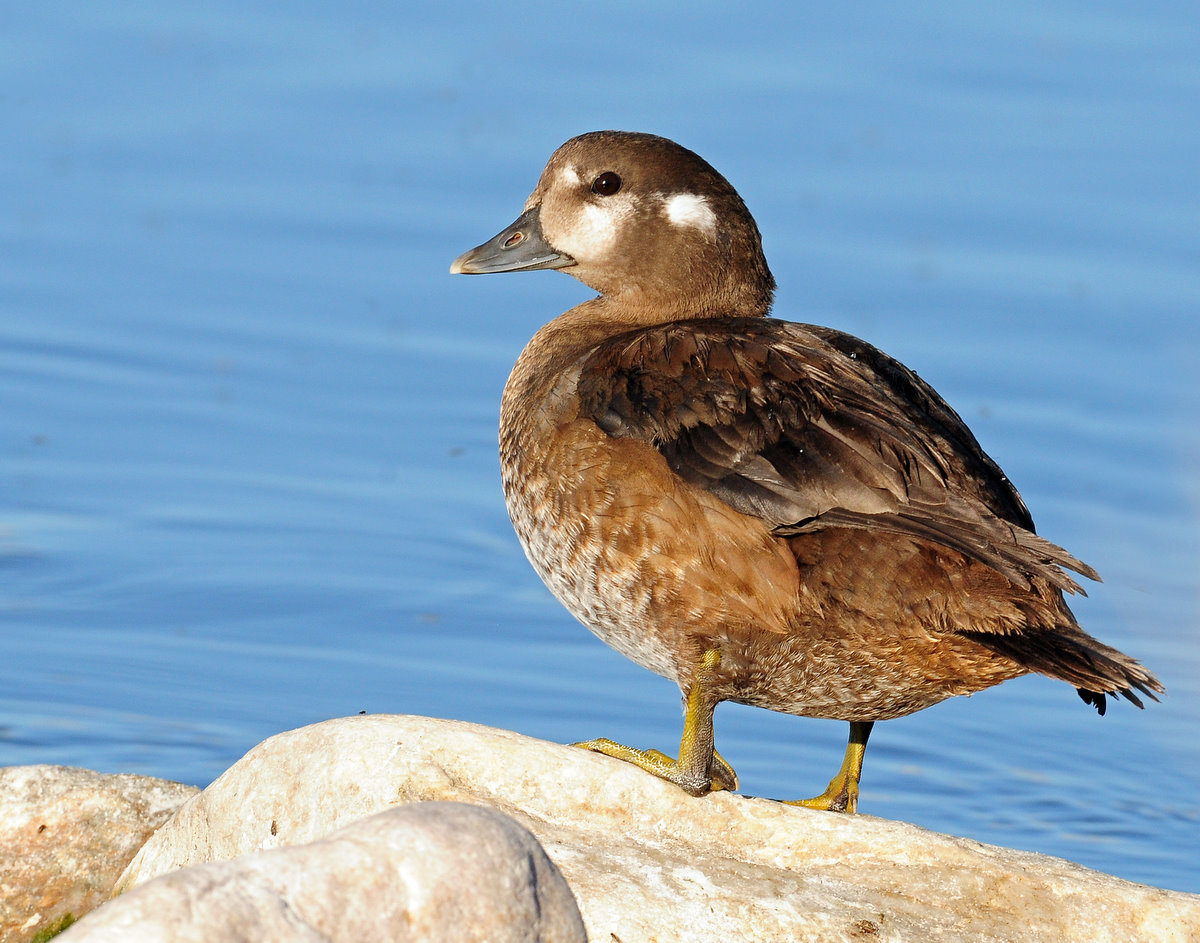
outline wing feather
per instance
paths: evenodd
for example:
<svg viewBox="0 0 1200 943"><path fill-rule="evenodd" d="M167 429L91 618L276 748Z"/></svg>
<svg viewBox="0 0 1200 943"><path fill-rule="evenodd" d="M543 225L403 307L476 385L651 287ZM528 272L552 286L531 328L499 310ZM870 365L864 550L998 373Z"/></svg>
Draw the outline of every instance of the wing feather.
<svg viewBox="0 0 1200 943"><path fill-rule="evenodd" d="M654 446L683 480L710 491L738 511L768 521L782 537L836 526L907 535L942 544L990 566L1022 588L1036 575L1069 592L1082 591L1066 569L1097 580L1096 572L1058 546L1036 535L1028 511L1015 488L986 454L959 416L917 375L864 341L830 329L763 318L720 319L680 322L634 331L606 341L581 362L577 389L582 411L610 435L640 439Z"/></svg>

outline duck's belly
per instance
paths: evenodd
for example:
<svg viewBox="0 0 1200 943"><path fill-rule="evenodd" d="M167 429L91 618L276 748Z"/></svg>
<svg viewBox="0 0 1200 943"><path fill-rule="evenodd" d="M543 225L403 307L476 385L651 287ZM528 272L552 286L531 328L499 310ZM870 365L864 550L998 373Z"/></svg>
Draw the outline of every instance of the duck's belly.
<svg viewBox="0 0 1200 943"><path fill-rule="evenodd" d="M904 626L910 631L893 633L888 625L880 635L867 638L843 631L847 626L817 623L787 637L757 635L745 644L722 646L723 662L729 673L722 699L808 717L855 721L876 721L905 716L957 695L970 694L1024 673L1018 664L997 656L960 635L923 635L919 625Z"/></svg>

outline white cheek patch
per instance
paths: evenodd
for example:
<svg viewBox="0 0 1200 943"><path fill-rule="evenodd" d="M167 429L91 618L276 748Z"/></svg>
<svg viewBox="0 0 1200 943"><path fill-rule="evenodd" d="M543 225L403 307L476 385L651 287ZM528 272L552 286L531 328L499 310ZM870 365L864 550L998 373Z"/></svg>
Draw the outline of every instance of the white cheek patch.
<svg viewBox="0 0 1200 943"><path fill-rule="evenodd" d="M579 208L578 213L563 233L556 233L553 243L555 247L580 261L587 261L603 256L616 242L622 228L633 215L635 202L631 196L620 194L595 203L585 202Z"/></svg>
<svg viewBox="0 0 1200 943"><path fill-rule="evenodd" d="M715 236L717 227L716 215L710 207L705 197L687 192L674 194L664 201L664 213L673 226L699 229L709 237Z"/></svg>

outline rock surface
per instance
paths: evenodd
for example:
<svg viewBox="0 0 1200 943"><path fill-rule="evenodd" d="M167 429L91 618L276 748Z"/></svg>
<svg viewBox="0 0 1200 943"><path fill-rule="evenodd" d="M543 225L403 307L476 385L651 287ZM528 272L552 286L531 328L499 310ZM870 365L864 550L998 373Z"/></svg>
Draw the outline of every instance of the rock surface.
<svg viewBox="0 0 1200 943"><path fill-rule="evenodd" d="M182 866L226 859L279 845L308 842L396 803L451 799L490 806L515 818L538 838L573 887L592 941L710 941L715 939L837 941L1134 941L1169 943L1200 939L1200 897L1137 885L1046 856L1008 850L863 815L842 816L723 793L697 799L624 763L580 750L476 725L417 717L375 715L334 720L273 737L256 747L152 836L118 883L127 889Z"/></svg>
<svg viewBox="0 0 1200 943"><path fill-rule="evenodd" d="M584 927L569 887L533 836L508 817L491 809L458 803L428 802L393 808L357 822L317 842L255 853L232 861L194 866L154 879L103 906L58 937L65 943L204 943L256 943L265 939L281 943L404 943L408 941L460 943L586 943Z"/></svg>
<svg viewBox="0 0 1200 943"><path fill-rule="evenodd" d="M82 769L57 766L0 767L0 939L8 943L27 943L88 912L107 899L119 876L144 842L187 798L200 792L195 787L134 775L109 775Z"/></svg>

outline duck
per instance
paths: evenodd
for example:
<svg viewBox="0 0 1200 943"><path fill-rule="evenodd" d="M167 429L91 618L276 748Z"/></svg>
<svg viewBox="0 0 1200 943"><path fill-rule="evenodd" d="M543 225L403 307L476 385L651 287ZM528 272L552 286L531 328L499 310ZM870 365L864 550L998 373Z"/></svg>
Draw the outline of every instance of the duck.
<svg viewBox="0 0 1200 943"><path fill-rule="evenodd" d="M514 529L534 570L570 613L613 649L680 686L685 711L678 755L593 738L575 745L625 761L696 796L739 788L736 772L715 748L714 707L726 700L795 715L849 722L849 738L841 767L820 795L793 804L835 812L857 812L864 752L873 726L1032 672L1065 681L1101 714L1118 695L1140 708L1165 688L1140 662L1086 634L1064 600L1097 571L1038 534L1022 497L954 410L916 373L863 340L838 330L771 317L775 286L757 224L733 186L702 157L667 138L640 132L598 131L576 136L554 151L516 222L452 262L455 275L561 269L598 293L540 327L521 353L503 390L498 441L504 496Z"/></svg>

